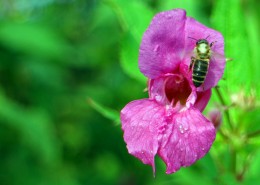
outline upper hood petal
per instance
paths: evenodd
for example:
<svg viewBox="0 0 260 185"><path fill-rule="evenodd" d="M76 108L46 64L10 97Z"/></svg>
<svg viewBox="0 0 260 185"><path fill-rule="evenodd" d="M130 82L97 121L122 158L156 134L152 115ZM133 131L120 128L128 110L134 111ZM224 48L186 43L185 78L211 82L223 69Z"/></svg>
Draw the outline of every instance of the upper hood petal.
<svg viewBox="0 0 260 185"><path fill-rule="evenodd" d="M212 53L212 54L207 75L204 84L200 87L196 89L199 91L204 91L217 85L218 81L220 80L223 75L226 62L225 60L224 51L224 39L221 33L217 31L207 27L194 19L190 17L187 17L185 29L185 52L190 54L188 55L184 55L186 56L183 61L188 67L191 61L191 55L196 45L196 41L192 39L188 38L190 37L198 40L199 39L203 39L207 38L208 42L210 43L214 42L213 46L211 47Z"/></svg>
<svg viewBox="0 0 260 185"><path fill-rule="evenodd" d="M186 12L181 9L177 9L173 10L159 13L154 17L150 25L144 34L142 40L139 53L139 67L142 73L149 78L153 79L163 74L171 72L178 68L179 64L181 61L180 53L183 51L184 47L185 33L184 35L186 16Z"/></svg>

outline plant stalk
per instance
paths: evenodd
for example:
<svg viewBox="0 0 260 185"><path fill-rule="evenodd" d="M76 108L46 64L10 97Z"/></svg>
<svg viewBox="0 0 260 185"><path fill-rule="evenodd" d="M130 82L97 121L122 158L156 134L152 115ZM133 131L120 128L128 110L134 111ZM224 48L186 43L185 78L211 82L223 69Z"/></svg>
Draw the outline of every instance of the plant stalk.
<svg viewBox="0 0 260 185"><path fill-rule="evenodd" d="M221 93L217 87L215 88L214 88L220 101L222 106L225 107L227 107L227 104L226 104L224 99ZM230 115L228 109L226 110L224 110L224 114L231 129L232 131L234 128L232 121L231 123Z"/></svg>

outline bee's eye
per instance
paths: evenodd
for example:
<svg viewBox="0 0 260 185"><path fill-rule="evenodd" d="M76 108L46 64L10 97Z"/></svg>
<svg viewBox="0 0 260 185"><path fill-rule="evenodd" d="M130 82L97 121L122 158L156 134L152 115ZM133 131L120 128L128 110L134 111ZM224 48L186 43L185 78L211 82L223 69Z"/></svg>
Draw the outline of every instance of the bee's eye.
<svg viewBox="0 0 260 185"><path fill-rule="evenodd" d="M208 41L204 39L201 39L197 41L196 44L197 45L202 44L203 43L208 44Z"/></svg>
<svg viewBox="0 0 260 185"><path fill-rule="evenodd" d="M196 43L196 45L198 45L204 42L204 40L203 39L199 39Z"/></svg>
<svg viewBox="0 0 260 185"><path fill-rule="evenodd" d="M197 40L196 45L199 45L201 43L198 41Z"/></svg>

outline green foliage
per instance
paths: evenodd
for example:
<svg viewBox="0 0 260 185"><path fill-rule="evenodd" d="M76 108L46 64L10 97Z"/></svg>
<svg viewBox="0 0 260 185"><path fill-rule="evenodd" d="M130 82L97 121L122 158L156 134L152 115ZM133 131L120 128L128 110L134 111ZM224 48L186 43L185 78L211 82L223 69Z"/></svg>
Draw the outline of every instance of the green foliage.
<svg viewBox="0 0 260 185"><path fill-rule="evenodd" d="M257 19L260 19L257 16L253 1L243 4L243 1L231 0L220 0L215 3L212 16L212 22L215 28L223 33L225 40L225 51L227 57L233 58L233 61L228 62L225 70L224 79L220 84L220 89L218 90L222 95L226 94L223 98L225 103L221 103L226 107L222 107L224 116L225 116L224 123L228 123L221 130L224 140L230 145L230 156L234 156L227 161L231 164L225 167L227 171L231 171L230 175L221 177L225 180L229 179L231 184L237 184L237 181L243 181L243 184L250 184L257 179L256 177L249 174L251 170L253 160L257 160L255 154L258 150L259 146L259 138L255 138L259 130L259 91L260 87L257 79L259 78L258 74L259 66L258 62L260 58L259 51L260 46L258 41L259 39L259 31ZM222 143L219 139L219 146L218 144L215 152L220 150L220 144Z"/></svg>
<svg viewBox="0 0 260 185"><path fill-rule="evenodd" d="M153 16L152 10L151 12L146 5L140 1L134 1L112 0L107 0L103 2L105 2L112 8L116 15L119 21L121 27L124 32L123 38L121 44L121 64L123 69L128 75L141 82L144 83L146 82L146 78L142 75L138 68L138 55L139 47L143 33L147 28Z"/></svg>
<svg viewBox="0 0 260 185"><path fill-rule="evenodd" d="M137 42L134 38L134 36L130 33L126 33L126 34L123 39L122 43L121 56L121 63L122 67L127 74L131 77L143 83L145 83L147 80L143 74L138 69L138 59L139 43L141 42Z"/></svg>
<svg viewBox="0 0 260 185"><path fill-rule="evenodd" d="M256 20L255 11L252 6L247 8L250 10L248 16L242 8L242 2L235 0L220 0L216 2L212 17L213 24L217 29L223 33L225 40L225 49L227 57L233 58L233 61L227 62L227 66L224 78L225 78L225 85L227 88L226 90L230 92L238 92L241 88L248 92L253 88L257 90L259 95L260 85L254 80L258 78L259 65L257 61L260 61L259 55L257 51L260 47L258 40L259 40L259 35L257 31L257 24Z"/></svg>
<svg viewBox="0 0 260 185"><path fill-rule="evenodd" d="M0 25L0 40L2 44L15 50L23 52L29 54L38 55L42 57L49 57L56 58L60 57L66 53L66 45L64 41L52 30L47 28L42 25L32 24L24 24L12 22L5 22ZM34 48L34 50L31 49Z"/></svg>
<svg viewBox="0 0 260 185"><path fill-rule="evenodd" d="M174 0L165 0L163 1L158 1L158 10L161 11L170 10L176 8L181 8L186 10L187 16L190 16L195 18L202 23L207 25L209 24L209 20L208 18L210 14L209 10L211 9L209 8L210 4L209 1L201 0L193 1L195 0L184 0L180 1Z"/></svg>
<svg viewBox="0 0 260 185"><path fill-rule="evenodd" d="M88 99L88 103L97 111L105 117L113 121L117 124L120 124L119 112L116 111L102 105L98 103L91 99Z"/></svg>
<svg viewBox="0 0 260 185"><path fill-rule="evenodd" d="M1 93L0 96L0 105L1 103L0 111L1 121L6 124L9 128L16 129L21 134L20 136L22 140L25 144L29 144L29 145L38 155L40 160L44 160L42 162L51 164L60 160L60 153L59 146L57 140L53 135L54 129L53 125L50 121L48 116L43 112L39 110L30 109L25 111L24 108L9 100Z"/></svg>
<svg viewBox="0 0 260 185"><path fill-rule="evenodd" d="M33 185L37 184L60 185L81 185L85 184L96 185L134 184L138 185L185 184L256 184L260 182L258 177L260 158L259 150L260 142L257 134L260 128L259 107L260 88L258 81L260 77L259 52L259 21L260 17L257 0L220 0L216 1L172 0L155 1L151 0L138 1L113 0L63 1L54 0L44 1L35 1L11 0L1 2L0 13L0 171L0 184L11 185ZM215 91L208 109L218 108L223 112L225 119L210 153L190 167L184 168L172 175L165 175L165 164L156 157L156 178L153 178L151 167L143 164L137 159L128 154L122 135L122 131L120 127L119 112L129 101L147 97L147 92L143 93L147 80L138 69L138 54L142 36L156 12L173 9L174 8L185 8L188 15L209 26L217 29L225 36L226 56L235 59L227 64L224 80L221 81L219 90L224 97L226 107L221 104ZM230 116L234 123L234 129L230 128L227 122L226 110L230 110ZM244 174L239 178L244 169Z"/></svg>

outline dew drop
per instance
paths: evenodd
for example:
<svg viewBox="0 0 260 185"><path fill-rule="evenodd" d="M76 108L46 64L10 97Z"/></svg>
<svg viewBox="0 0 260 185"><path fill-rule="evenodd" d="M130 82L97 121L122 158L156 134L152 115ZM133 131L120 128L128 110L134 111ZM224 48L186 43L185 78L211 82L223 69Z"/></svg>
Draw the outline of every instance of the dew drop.
<svg viewBox="0 0 260 185"><path fill-rule="evenodd" d="M204 151L205 149L203 146L202 150Z"/></svg>
<svg viewBox="0 0 260 185"><path fill-rule="evenodd" d="M160 102L162 98L163 97L156 95L158 96L155 96L156 101Z"/></svg>
<svg viewBox="0 0 260 185"><path fill-rule="evenodd" d="M169 19L173 18L172 17L172 15L168 14L165 16Z"/></svg>
<svg viewBox="0 0 260 185"><path fill-rule="evenodd" d="M160 46L158 45L157 44L154 48L154 51L157 52L160 50Z"/></svg>
<svg viewBox="0 0 260 185"><path fill-rule="evenodd" d="M141 151L142 154L145 154L143 153L145 152Z"/></svg>
<svg viewBox="0 0 260 185"><path fill-rule="evenodd" d="M179 131L183 134L184 133L184 129L182 124L180 124L179 127Z"/></svg>

